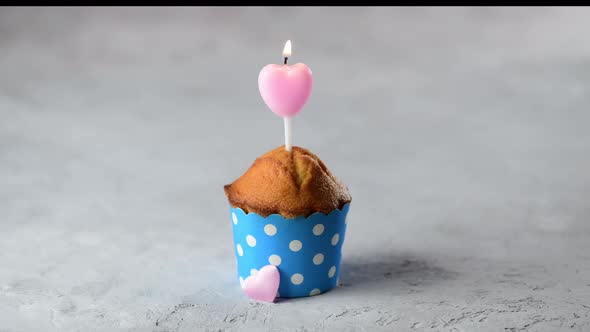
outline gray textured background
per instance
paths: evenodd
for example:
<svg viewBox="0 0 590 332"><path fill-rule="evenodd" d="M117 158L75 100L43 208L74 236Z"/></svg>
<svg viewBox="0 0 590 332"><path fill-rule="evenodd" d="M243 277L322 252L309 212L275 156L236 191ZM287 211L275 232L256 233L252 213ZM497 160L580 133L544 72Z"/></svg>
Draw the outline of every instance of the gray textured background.
<svg viewBox="0 0 590 332"><path fill-rule="evenodd" d="M0 331L161 331L336 330L541 331L590 329L590 109L590 9L584 8L33 8L1 8L0 19ZM282 143L282 120L266 109L257 91L257 74L265 64L278 62L285 39L293 39L293 62L306 62L314 72L314 89L308 104L294 122L294 144L312 149L349 187L353 196L341 277L342 287L320 296L268 304L249 303L237 285L229 213L222 187L243 173L256 157Z"/></svg>

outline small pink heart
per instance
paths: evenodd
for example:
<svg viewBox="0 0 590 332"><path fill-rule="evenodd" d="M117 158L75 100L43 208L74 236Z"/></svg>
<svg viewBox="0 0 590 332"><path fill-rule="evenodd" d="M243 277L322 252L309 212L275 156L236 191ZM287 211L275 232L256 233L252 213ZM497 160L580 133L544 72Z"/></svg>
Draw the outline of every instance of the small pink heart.
<svg viewBox="0 0 590 332"><path fill-rule="evenodd" d="M273 302L277 294L280 281L280 275L278 269L273 265L266 265L259 270L257 274L247 277L242 284L242 289L250 299L268 302Z"/></svg>
<svg viewBox="0 0 590 332"><path fill-rule="evenodd" d="M260 93L267 106L276 114L283 117L291 117L299 113L307 101L311 93L313 82L311 70L304 63L298 63L292 66L286 65L270 64L264 67L260 72L258 80Z"/></svg>

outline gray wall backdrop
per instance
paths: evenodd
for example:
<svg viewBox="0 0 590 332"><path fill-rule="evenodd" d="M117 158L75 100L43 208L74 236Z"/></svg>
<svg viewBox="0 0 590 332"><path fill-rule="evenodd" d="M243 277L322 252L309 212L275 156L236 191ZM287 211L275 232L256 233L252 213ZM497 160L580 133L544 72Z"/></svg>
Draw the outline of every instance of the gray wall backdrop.
<svg viewBox="0 0 590 332"><path fill-rule="evenodd" d="M590 329L589 197L590 193L590 42L589 8L188 8L0 8L0 331L91 331L296 330L517 330ZM314 72L314 88L307 106L294 121L294 144L310 148L348 185L353 197L341 277L342 287L317 297L270 304L249 303L237 285L229 212L222 187L243 173L258 155L283 143L282 121L263 104L257 88L258 71L267 63L279 63L285 40L293 40L293 62L305 62Z"/></svg>

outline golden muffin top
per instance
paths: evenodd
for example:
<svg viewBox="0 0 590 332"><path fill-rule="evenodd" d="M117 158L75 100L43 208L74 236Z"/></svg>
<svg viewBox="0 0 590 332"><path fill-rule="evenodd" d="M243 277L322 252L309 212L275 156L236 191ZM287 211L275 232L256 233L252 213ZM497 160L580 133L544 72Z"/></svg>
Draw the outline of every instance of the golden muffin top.
<svg viewBox="0 0 590 332"><path fill-rule="evenodd" d="M279 214L287 218L294 218L300 216L306 217L316 212L327 214L335 209L340 209L347 203L351 201L351 197L346 186L330 172L323 162L309 150L293 145L291 152L286 151L283 145L260 156L244 174L232 183L224 186L224 190L230 203L233 207L239 207L247 213L253 212L265 217L271 214Z"/></svg>

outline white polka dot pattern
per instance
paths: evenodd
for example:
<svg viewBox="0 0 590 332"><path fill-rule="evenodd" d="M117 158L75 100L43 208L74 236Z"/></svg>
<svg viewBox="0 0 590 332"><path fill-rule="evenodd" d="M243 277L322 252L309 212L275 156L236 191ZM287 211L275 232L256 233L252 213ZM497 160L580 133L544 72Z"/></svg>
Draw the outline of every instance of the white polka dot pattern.
<svg viewBox="0 0 590 332"><path fill-rule="evenodd" d="M280 256L275 254L272 255L268 257L270 258L268 259L269 263L275 266L279 266L281 264L282 260Z"/></svg>
<svg viewBox="0 0 590 332"><path fill-rule="evenodd" d="M246 237L246 241L249 246L251 247L255 247L256 245L256 238L255 238L251 235L247 235Z"/></svg>
<svg viewBox="0 0 590 332"><path fill-rule="evenodd" d="M333 266L329 269L328 274L329 278L335 277L334 276L336 271L336 267L334 266Z"/></svg>
<svg viewBox="0 0 590 332"><path fill-rule="evenodd" d="M290 250L294 252L297 252L301 250L303 245L301 241L297 240L294 240L290 242L289 245Z"/></svg>
<svg viewBox="0 0 590 332"><path fill-rule="evenodd" d="M313 234L317 236L321 235L324 231L324 225L322 224L318 224L314 226L312 230Z"/></svg>
<svg viewBox="0 0 590 332"><path fill-rule="evenodd" d="M313 262L315 265L319 265L323 263L324 259L324 255L321 253L317 253L313 258Z"/></svg>
<svg viewBox="0 0 590 332"><path fill-rule="evenodd" d="M267 224L264 228L264 232L269 236L274 236L277 232L277 227L272 224Z"/></svg>
<svg viewBox="0 0 590 332"><path fill-rule="evenodd" d="M339 240L339 234L337 233L332 237L331 242L331 243L334 247L335 246L338 244Z"/></svg>
<svg viewBox="0 0 590 332"><path fill-rule="evenodd" d="M296 273L291 276L291 282L295 285L299 285L303 282L304 278L304 276L303 275L299 273Z"/></svg>

